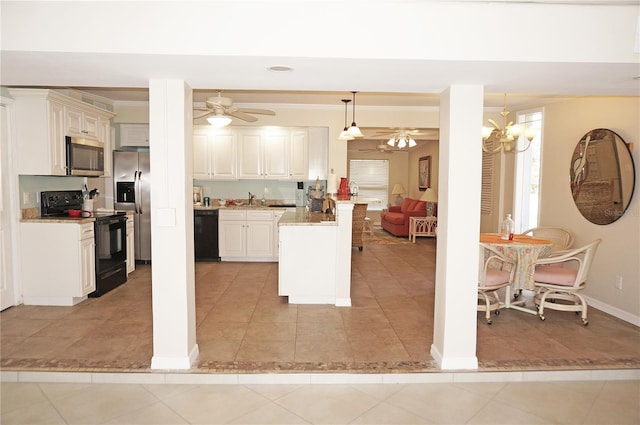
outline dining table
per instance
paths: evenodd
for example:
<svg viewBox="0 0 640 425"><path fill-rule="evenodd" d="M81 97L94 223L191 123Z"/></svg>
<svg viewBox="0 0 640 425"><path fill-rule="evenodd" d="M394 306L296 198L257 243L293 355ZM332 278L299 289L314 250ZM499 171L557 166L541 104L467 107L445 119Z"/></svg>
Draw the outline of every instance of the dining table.
<svg viewBox="0 0 640 425"><path fill-rule="evenodd" d="M506 287L504 306L506 308L512 308L537 315L537 311L524 307L524 300L520 300L516 301L511 299L511 291L513 290L515 294L519 294L523 290L535 290L535 285L534 274L536 261L540 258L548 256L551 252L553 241L520 234L513 235L513 239L503 239L500 234L494 233L480 233L480 243L486 245L495 250L501 253L507 257L516 261L516 268L512 285ZM481 249L481 262L484 263L485 249Z"/></svg>

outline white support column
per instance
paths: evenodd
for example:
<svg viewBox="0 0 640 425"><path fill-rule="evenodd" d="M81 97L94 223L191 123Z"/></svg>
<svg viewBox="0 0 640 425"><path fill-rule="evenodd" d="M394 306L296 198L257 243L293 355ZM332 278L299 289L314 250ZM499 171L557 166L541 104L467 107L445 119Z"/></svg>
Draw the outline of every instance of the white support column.
<svg viewBox="0 0 640 425"><path fill-rule="evenodd" d="M338 223L335 254L336 256L336 274L335 278L336 286L335 290L336 302L336 306L343 307L351 307L351 301L350 293L351 285L351 265L352 243L352 220L354 204L350 202L342 202L338 201L336 204L336 219Z"/></svg>
<svg viewBox="0 0 640 425"><path fill-rule="evenodd" d="M440 99L439 198L438 211L438 242L436 264L434 335L431 353L441 369L477 369L476 343L478 256L479 249L481 174L482 153L480 132L483 113L483 87L476 85L453 85L442 93Z"/></svg>
<svg viewBox="0 0 640 425"><path fill-rule="evenodd" d="M151 369L189 369L198 356L195 327L195 288L192 195L192 90L182 79L152 79L149 86L151 188L152 278L153 326L153 354Z"/></svg>

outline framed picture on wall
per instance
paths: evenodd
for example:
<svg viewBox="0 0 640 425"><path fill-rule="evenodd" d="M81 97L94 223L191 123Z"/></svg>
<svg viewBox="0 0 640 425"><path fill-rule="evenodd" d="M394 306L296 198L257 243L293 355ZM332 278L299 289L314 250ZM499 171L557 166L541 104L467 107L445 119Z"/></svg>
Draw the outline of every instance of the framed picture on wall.
<svg viewBox="0 0 640 425"><path fill-rule="evenodd" d="M419 190L423 191L430 187L431 165L431 156L425 156L419 158L418 168Z"/></svg>

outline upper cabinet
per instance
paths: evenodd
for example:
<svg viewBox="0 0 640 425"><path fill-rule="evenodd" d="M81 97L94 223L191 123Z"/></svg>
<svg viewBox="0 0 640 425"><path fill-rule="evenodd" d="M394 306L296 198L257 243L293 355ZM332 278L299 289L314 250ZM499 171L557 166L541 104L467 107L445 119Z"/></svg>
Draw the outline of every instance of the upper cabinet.
<svg viewBox="0 0 640 425"><path fill-rule="evenodd" d="M127 146L132 147L149 147L149 124L120 124L120 146L123 147Z"/></svg>
<svg viewBox="0 0 640 425"><path fill-rule="evenodd" d="M237 180L237 174L236 159L237 153L237 136L235 131L226 129L213 129L208 126L195 126L193 132L193 178L200 180Z"/></svg>
<svg viewBox="0 0 640 425"><path fill-rule="evenodd" d="M111 150L110 121L115 114L51 90L43 89L16 89L9 89L14 101L14 119L18 162L17 167L19 174L42 175L66 175L65 136L78 136L102 141L105 145L105 156L109 155Z"/></svg>
<svg viewBox="0 0 640 425"><path fill-rule="evenodd" d="M308 130L299 128L233 128L215 129L209 126L195 126L193 134L193 178L199 180L208 179L217 180L260 179L281 180L307 180L309 173L309 161Z"/></svg>

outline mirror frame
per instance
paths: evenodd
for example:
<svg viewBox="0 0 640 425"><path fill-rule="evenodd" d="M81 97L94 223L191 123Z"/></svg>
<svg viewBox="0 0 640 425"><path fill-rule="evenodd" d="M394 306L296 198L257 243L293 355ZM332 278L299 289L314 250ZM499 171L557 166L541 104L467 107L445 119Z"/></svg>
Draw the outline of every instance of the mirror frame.
<svg viewBox="0 0 640 425"><path fill-rule="evenodd" d="M625 213L629 206L635 189L635 167L629 146L617 133L609 129L599 128L587 132L580 140L572 153L570 168L570 186L573 199L576 206L582 215L589 221L595 224L602 225L610 224L618 220Z"/></svg>

